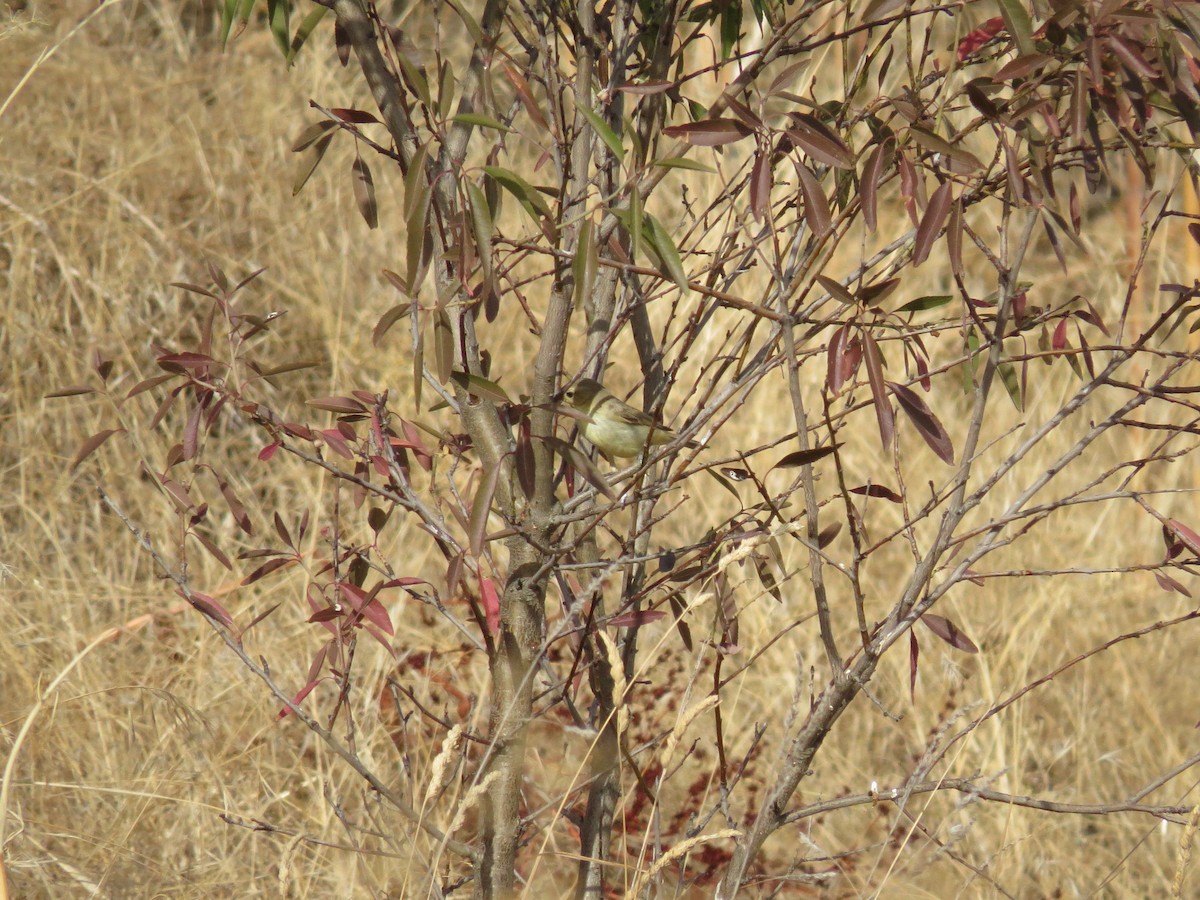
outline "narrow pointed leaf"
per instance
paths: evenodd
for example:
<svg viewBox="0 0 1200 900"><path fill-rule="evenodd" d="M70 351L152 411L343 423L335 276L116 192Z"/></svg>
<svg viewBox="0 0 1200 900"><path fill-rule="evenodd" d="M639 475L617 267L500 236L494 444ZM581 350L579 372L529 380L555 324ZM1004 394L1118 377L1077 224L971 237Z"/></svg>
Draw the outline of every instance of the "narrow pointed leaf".
<svg viewBox="0 0 1200 900"><path fill-rule="evenodd" d="M585 118L619 163L624 163L624 150L621 140L615 132L599 114L585 106L581 105L577 107L581 115Z"/></svg>
<svg viewBox="0 0 1200 900"><path fill-rule="evenodd" d="M299 173L293 185L293 195L297 196L322 160L332 141L334 134L331 133L319 138L308 152L308 156Z"/></svg>
<svg viewBox="0 0 1200 900"><path fill-rule="evenodd" d="M917 231L914 243L912 262L914 267L920 266L928 257L933 244L937 238L948 215L953 201L952 192L952 183L948 181L939 186L930 199Z"/></svg>
<svg viewBox="0 0 1200 900"><path fill-rule="evenodd" d="M952 442L944 427L918 394L906 386L894 383L888 383L901 407L913 423L922 437L934 452L947 464L954 465L954 451Z"/></svg>
<svg viewBox="0 0 1200 900"><path fill-rule="evenodd" d="M892 445L894 434L894 415L886 388L882 370L882 359L875 338L866 330L863 334L864 355L882 446L885 452L889 451Z"/></svg>
<svg viewBox="0 0 1200 900"><path fill-rule="evenodd" d="M944 641L957 649L970 653L978 653L978 648L965 633L949 619L931 613L927 613L922 616L922 622L936 635Z"/></svg>
<svg viewBox="0 0 1200 900"><path fill-rule="evenodd" d="M378 211L373 180L367 161L357 156L352 165L352 179L355 199L360 213L371 230L378 226Z"/></svg>
<svg viewBox="0 0 1200 900"><path fill-rule="evenodd" d="M832 220L828 201L820 185L815 176L807 166L797 162L796 167L804 202L804 215L807 222L814 235L821 236L827 233L831 229Z"/></svg>
<svg viewBox="0 0 1200 900"><path fill-rule="evenodd" d="M663 128L663 132L666 136L683 141L694 146L719 146L739 141L750 135L752 131L736 118L717 118Z"/></svg>
<svg viewBox="0 0 1200 900"><path fill-rule="evenodd" d="M889 137L875 147L870 156L861 176L861 206L865 223L869 231L875 232L877 225L878 190L884 174L892 164L894 151L894 140Z"/></svg>
<svg viewBox="0 0 1200 900"><path fill-rule="evenodd" d="M74 455L68 467L68 472L74 472L82 462L95 452L98 448L114 434L125 431L124 428L102 430L86 439Z"/></svg>

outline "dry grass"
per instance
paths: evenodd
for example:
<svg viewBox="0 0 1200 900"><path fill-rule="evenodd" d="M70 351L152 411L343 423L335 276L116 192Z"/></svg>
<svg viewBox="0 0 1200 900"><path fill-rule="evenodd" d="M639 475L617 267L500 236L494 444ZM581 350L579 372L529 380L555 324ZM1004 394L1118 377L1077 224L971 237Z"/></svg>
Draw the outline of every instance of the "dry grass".
<svg viewBox="0 0 1200 900"><path fill-rule="evenodd" d="M218 52L208 15L168 0L115 3L36 68L0 119L0 280L6 301L0 327L0 605L7 633L0 645L0 741L7 757L28 723L13 766L4 861L15 897L270 896L354 897L406 890L405 861L355 853L331 803L373 810L358 782L294 722L276 723L274 702L239 667L199 617L179 610L174 593L94 496L98 474L115 487L128 512L168 545L173 526L166 505L137 473L138 458L161 459L164 438L98 401L44 400L47 390L88 381L91 348L115 358L128 386L152 373L151 344L172 344L195 329L194 301L167 283L206 280L206 259L236 275L266 265L250 305L289 310L271 345L280 358L319 357L320 367L286 381L278 405L298 411L307 395L408 385L408 360L370 345L370 329L396 296L375 274L402 255L394 179L379 177L382 227L369 234L352 212L347 158L334 152L301 195L293 199L290 139L305 122L308 97L354 106L359 84L319 51L288 75L261 32L248 32L231 55ZM997 580L949 598L945 610L981 645L980 655L966 657L921 634L924 653L916 702L909 702L904 653L889 660L873 686L883 706L905 716L896 726L863 700L839 724L805 789L805 801L902 781L939 730L1112 636L1186 611L1188 600L1158 591L1149 575ZM919 837L891 842L891 807L830 814L772 844L775 860L870 847L840 864L832 896L991 896L992 890L951 857L959 854L1022 896L1163 896L1175 880L1181 831L1132 814L1087 818L995 806L939 794L911 806L947 849ZM1121 798L1195 750L1195 627L1129 641L1055 680L960 744L951 775L983 774L997 789L1083 803ZM1063 566L1106 560L1151 561L1162 552L1157 527L1129 509L1043 526L1037 560L1015 552L990 567ZM802 626L773 647L722 703L732 754L745 753L755 722L773 722L821 656L814 632ZM322 477L292 463L254 464L252 439L232 431L209 456L230 461L230 474L262 530L275 510L292 522L307 504L319 523L333 497ZM228 597L239 618L283 601L283 608L256 631L248 649L268 657L281 683L300 684L316 642L303 620L298 575ZM668 731L709 682L672 638L648 628L645 682L634 689L635 731ZM421 690L442 710L456 701L437 685L448 681L466 695L487 696L486 667L476 658L465 668L455 636L414 607L393 609L401 649L433 653ZM0 83L6 91L87 12L87 3L32 4L0 25ZM369 646L359 674L360 747L382 772L401 771L396 746L375 710L390 660ZM548 785L572 780L586 739L549 725L531 752ZM808 610L804 596L782 606L748 594L741 640L749 653ZM1116 266L1081 267L1066 278L1041 259L1035 274L1053 295L1120 296ZM404 738L406 776L419 799L444 735L412 719ZM540 896L572 883L571 846L547 846L536 860ZM83 439L118 417L128 430L73 476L66 464ZM866 432L845 448L864 476L888 476ZM770 409L747 407L736 421L752 439L779 432ZM214 593L234 576L193 552L191 576ZM489 342L514 348L515 370L529 339L517 323L491 328ZM226 825L221 813L318 838L323 845ZM1186 773L1148 798L1155 803L1196 802ZM1095 259L1120 257L1120 228L1101 233ZM772 731L748 778L769 773L779 735ZM1185 461L1160 473L1169 484L1192 484L1196 465ZM1164 253L1147 281L1186 280ZM876 563L872 572L883 612L894 576ZM440 573L436 559L407 556L406 571ZM378 828L404 835L408 826L376 809ZM444 797L427 814L448 825L454 805ZM1039 388L1051 401L1070 385L1050 377ZM694 678L699 687L688 703L669 692ZM711 720L700 717L679 745L704 736ZM994 415L1015 424L1018 414L1000 402ZM397 558L411 552L404 533L394 536ZM94 639L114 627L121 630L81 655Z"/></svg>

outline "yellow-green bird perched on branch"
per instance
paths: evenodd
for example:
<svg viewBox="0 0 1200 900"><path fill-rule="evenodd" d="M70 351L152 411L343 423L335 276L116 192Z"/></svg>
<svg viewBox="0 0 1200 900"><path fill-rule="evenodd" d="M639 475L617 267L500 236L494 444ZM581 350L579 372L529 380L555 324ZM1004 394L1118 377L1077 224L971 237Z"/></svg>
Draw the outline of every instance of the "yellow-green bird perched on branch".
<svg viewBox="0 0 1200 900"><path fill-rule="evenodd" d="M580 430L585 438L607 456L629 458L639 455L647 445L660 445L669 443L677 437L672 430L658 423L647 414L624 403L597 381L586 377L564 392L563 397L573 408L584 415L580 420ZM688 447L696 448L698 444L689 441Z"/></svg>

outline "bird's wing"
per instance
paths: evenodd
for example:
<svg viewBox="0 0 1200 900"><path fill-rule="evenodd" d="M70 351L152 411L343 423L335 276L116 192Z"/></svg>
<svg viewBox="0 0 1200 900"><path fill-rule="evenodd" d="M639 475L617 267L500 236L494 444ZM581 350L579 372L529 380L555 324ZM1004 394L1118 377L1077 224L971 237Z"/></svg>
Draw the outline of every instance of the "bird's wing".
<svg viewBox="0 0 1200 900"><path fill-rule="evenodd" d="M653 418L646 413L622 403L617 409L613 410L615 417L623 423L635 426L654 427L656 431L669 431L669 429L657 424Z"/></svg>

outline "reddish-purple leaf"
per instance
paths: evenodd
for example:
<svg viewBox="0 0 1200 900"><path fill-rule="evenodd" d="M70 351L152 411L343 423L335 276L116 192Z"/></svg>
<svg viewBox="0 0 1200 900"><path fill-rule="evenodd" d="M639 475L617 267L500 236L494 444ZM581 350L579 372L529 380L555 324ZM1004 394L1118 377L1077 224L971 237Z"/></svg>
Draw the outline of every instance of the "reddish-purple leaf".
<svg viewBox="0 0 1200 900"><path fill-rule="evenodd" d="M403 587L405 588L421 584L430 585L429 581L425 579L413 576L402 576L383 583L380 587L380 590L396 587Z"/></svg>
<svg viewBox="0 0 1200 900"><path fill-rule="evenodd" d="M819 531L817 539L818 548L823 549L829 545L836 537L840 532L842 528L842 523L835 521Z"/></svg>
<svg viewBox="0 0 1200 900"><path fill-rule="evenodd" d="M531 424L528 417L523 417L518 424L515 459L518 479L526 498L533 499L536 489L536 459L532 448L531 429Z"/></svg>
<svg viewBox="0 0 1200 900"><path fill-rule="evenodd" d="M815 235L821 236L830 230L832 221L829 204L825 194L815 176L805 165L797 161L796 168L804 201L804 215L809 227Z"/></svg>
<svg viewBox="0 0 1200 900"><path fill-rule="evenodd" d="M182 460L189 460L194 458L198 452L199 434L199 428L202 411L201 405L197 402L192 410L185 425L182 444L183 453Z"/></svg>
<svg viewBox="0 0 1200 900"><path fill-rule="evenodd" d="M282 445L280 442L275 442L263 448L258 454L258 459L261 461L268 461L272 458Z"/></svg>
<svg viewBox="0 0 1200 900"><path fill-rule="evenodd" d="M860 183L861 206L865 223L869 231L874 232L877 226L878 190L884 174L892 164L895 144L894 139L889 136L873 150L863 171Z"/></svg>
<svg viewBox="0 0 1200 900"><path fill-rule="evenodd" d="M320 679L312 679L305 684L297 693L292 700L292 706L298 706L319 683ZM291 709L285 706L278 711L277 715L277 719L282 719L291 714Z"/></svg>
<svg viewBox="0 0 1200 900"><path fill-rule="evenodd" d="M823 274L817 274L816 279L830 294L833 297L842 303L851 304L855 302L855 296L849 290L838 281Z"/></svg>
<svg viewBox="0 0 1200 900"><path fill-rule="evenodd" d="M617 90L638 96L655 95L664 93L671 89L675 84L675 82L667 81L647 81L645 82L626 82L618 86Z"/></svg>
<svg viewBox="0 0 1200 900"><path fill-rule="evenodd" d="M319 409L341 414L362 414L367 412L367 406L351 397L339 396L321 397L307 401L307 405Z"/></svg>
<svg viewBox="0 0 1200 900"><path fill-rule="evenodd" d="M330 113L345 122L356 124L375 124L379 123L379 119L371 113L364 110L352 108L335 108L330 108Z"/></svg>
<svg viewBox="0 0 1200 900"><path fill-rule="evenodd" d="M219 487L233 517L238 526L248 535L253 535L253 526L243 504L237 494L224 478L217 476Z"/></svg>
<svg viewBox="0 0 1200 900"><path fill-rule="evenodd" d="M830 391L836 396L857 370L862 358L861 342L857 336L852 337L849 324L838 329L832 336L828 350L827 385Z"/></svg>
<svg viewBox="0 0 1200 900"><path fill-rule="evenodd" d="M922 616L922 622L937 636L955 648L970 653L978 653L978 647L949 619L931 613L927 613Z"/></svg>
<svg viewBox="0 0 1200 900"><path fill-rule="evenodd" d="M1069 113L1070 131L1076 141L1082 141L1086 133L1088 113L1090 108L1088 86L1085 80L1087 76L1085 67L1081 66L1076 69L1074 84L1070 99Z"/></svg>
<svg viewBox="0 0 1200 900"><path fill-rule="evenodd" d="M1097 328L1107 337L1110 333L1104 321L1096 309L1084 295L1076 295L1075 300L1080 300L1087 306L1087 310L1080 310L1075 312L1074 315L1083 320L1093 325Z"/></svg>
<svg viewBox="0 0 1200 900"><path fill-rule="evenodd" d="M394 324L411 314L413 306L409 303L401 303L393 306L382 315L372 331L372 344L377 347L382 339Z"/></svg>
<svg viewBox="0 0 1200 900"><path fill-rule="evenodd" d="M320 437L324 440L333 452L346 459L353 459L353 453L342 434L336 429L326 429L319 432Z"/></svg>
<svg viewBox="0 0 1200 900"><path fill-rule="evenodd" d="M194 530L189 532L205 549L215 559L228 570L233 571L232 562L224 552L211 540L199 531Z"/></svg>
<svg viewBox="0 0 1200 900"><path fill-rule="evenodd" d="M1114 53L1127 68L1142 78L1153 81L1159 78L1160 74L1143 56L1134 42L1119 34L1112 32L1106 37Z"/></svg>
<svg viewBox="0 0 1200 900"><path fill-rule="evenodd" d="M256 569L241 581L241 586L245 586L255 582L270 574L288 566L294 565L299 561L294 557L288 557L273 559Z"/></svg>
<svg viewBox="0 0 1200 900"><path fill-rule="evenodd" d="M925 193L923 178L919 175L908 155L902 152L898 156L901 195L904 200L906 210L914 226L919 224L918 208L924 208Z"/></svg>
<svg viewBox="0 0 1200 900"><path fill-rule="evenodd" d="M982 168L984 164L973 154L964 148L944 139L932 131L913 123L909 130L914 141L926 150L940 156L943 164L952 172L959 174L968 174Z"/></svg>
<svg viewBox="0 0 1200 900"><path fill-rule="evenodd" d="M1044 216L1042 219L1043 228L1047 236L1048 241L1065 275L1068 271L1064 252L1056 232L1051 224L1050 219Z"/></svg>
<svg viewBox="0 0 1200 900"><path fill-rule="evenodd" d="M965 225L964 224L964 212L961 198L955 198L952 204L946 234L948 256L952 274L959 278L963 276L962 249Z"/></svg>
<svg viewBox="0 0 1200 900"><path fill-rule="evenodd" d="M456 553L449 561L445 578L446 586L445 590L447 595L452 597L458 595L459 591L459 586L463 572L465 553Z"/></svg>
<svg viewBox="0 0 1200 900"><path fill-rule="evenodd" d="M164 374L142 380L129 390L125 399L127 400L145 391L171 380L177 376L171 374Z"/></svg>
<svg viewBox="0 0 1200 900"><path fill-rule="evenodd" d="M1095 368L1089 344L1081 329L1076 325L1076 331L1085 365L1091 378L1095 379Z"/></svg>
<svg viewBox="0 0 1200 900"><path fill-rule="evenodd" d="M1002 16L996 16L986 21L982 26L967 34L960 42L957 48L957 58L959 62L964 62L977 51L996 37L1004 28L1004 21Z"/></svg>
<svg viewBox="0 0 1200 900"><path fill-rule="evenodd" d="M1000 136L1003 147L1010 195L1015 199L1025 197L1028 191L1024 177L1020 170L1020 161L1004 139L1002 132Z"/></svg>
<svg viewBox="0 0 1200 900"><path fill-rule="evenodd" d="M686 649L690 652L693 648L693 644L689 626L683 620L683 616L687 609L687 605L678 593L673 593L669 599L677 630Z"/></svg>
<svg viewBox="0 0 1200 900"><path fill-rule="evenodd" d="M851 493L888 500L897 504L902 502L902 497L897 493L886 486L875 484L869 484L848 489Z"/></svg>
<svg viewBox="0 0 1200 900"><path fill-rule="evenodd" d="M895 395L900 405L931 449L947 464L954 465L954 451L952 442L947 432L920 395L906 386L889 382L889 386Z"/></svg>
<svg viewBox="0 0 1200 900"><path fill-rule="evenodd" d="M657 621L666 617L666 613L658 610L641 610L624 613L614 616L608 620L607 625L611 627L637 627Z"/></svg>
<svg viewBox="0 0 1200 900"><path fill-rule="evenodd" d="M1155 577L1158 584L1164 591L1171 592L1173 591L1185 596L1191 598L1191 594L1179 581L1164 573L1155 572Z"/></svg>
<svg viewBox="0 0 1200 900"><path fill-rule="evenodd" d="M841 169L852 169L854 165L854 153L832 129L811 115L790 111L789 116L793 122L793 127L786 130L789 138L809 156L820 163Z"/></svg>
<svg viewBox="0 0 1200 900"><path fill-rule="evenodd" d="M1183 543L1194 553L1200 556L1200 535L1176 519L1168 519L1166 524Z"/></svg>
<svg viewBox="0 0 1200 900"><path fill-rule="evenodd" d="M500 597L494 582L490 577L480 576L480 593L489 632L494 635L499 632L500 624Z"/></svg>
<svg viewBox="0 0 1200 900"><path fill-rule="evenodd" d="M1058 351L1064 350L1067 346L1066 332L1069 321L1069 317L1064 317L1057 325L1054 331L1051 345L1053 350Z"/></svg>
<svg viewBox="0 0 1200 900"><path fill-rule="evenodd" d="M295 550L295 547L288 529L279 512L275 511L273 515L273 523L277 534L283 543Z"/></svg>
<svg viewBox="0 0 1200 900"><path fill-rule="evenodd" d="M233 618L223 606L210 596L198 592L192 591L185 593L181 590L176 591L199 611L211 619L229 628L233 627Z"/></svg>
<svg viewBox="0 0 1200 900"><path fill-rule="evenodd" d="M1027 55L1020 56L1001 67L992 77L993 81L1000 83L1024 77L1051 62L1053 58L1045 54L1037 53L1032 53Z"/></svg>
<svg viewBox="0 0 1200 900"><path fill-rule="evenodd" d="M360 587L349 582L339 581L335 583L339 592L356 612L389 635L393 635L394 631L389 617L386 611L375 597L378 587L373 593L369 593Z"/></svg>
<svg viewBox="0 0 1200 900"><path fill-rule="evenodd" d="M914 631L910 629L909 633L910 653L910 698L915 703L915 687L918 673L920 649L918 640Z"/></svg>
<svg viewBox="0 0 1200 900"><path fill-rule="evenodd" d="M750 185L751 212L755 219L761 221L765 215L769 206L772 182L771 161L771 149L767 147L759 147L756 154L751 176Z"/></svg>
<svg viewBox="0 0 1200 900"><path fill-rule="evenodd" d="M932 383L927 362L925 358L919 353L913 350L913 355L920 383L923 390L928 394L932 388Z"/></svg>
<svg viewBox="0 0 1200 900"><path fill-rule="evenodd" d="M720 146L738 141L753 133L742 122L734 118L717 118L663 128L663 132L666 136L683 141L694 146Z"/></svg>
<svg viewBox="0 0 1200 900"><path fill-rule="evenodd" d="M893 293L902 280L898 276L860 288L856 296L857 302L864 307L876 306Z"/></svg>
<svg viewBox="0 0 1200 900"><path fill-rule="evenodd" d="M894 434L894 415L886 389L882 369L882 358L876 343L870 332L863 331L864 356L866 363L869 384L871 389L882 445L885 452L890 450Z"/></svg>
<svg viewBox="0 0 1200 900"><path fill-rule="evenodd" d="M792 468L810 464L833 453L839 445L828 446L795 451L784 456L772 467L770 471L781 468Z"/></svg>
<svg viewBox="0 0 1200 900"><path fill-rule="evenodd" d="M101 430L84 441L70 462L68 471L72 472L114 434L126 431L123 428Z"/></svg>
<svg viewBox="0 0 1200 900"><path fill-rule="evenodd" d="M940 185L930 199L917 231L914 243L912 262L914 267L920 266L927 258L934 242L937 238L948 215L953 201L951 182L947 181Z"/></svg>
<svg viewBox="0 0 1200 900"><path fill-rule="evenodd" d="M164 353L158 356L156 360L160 367L172 372L181 374L190 369L203 369L209 366L219 364L213 358L204 354L192 352L183 352L179 353Z"/></svg>
<svg viewBox="0 0 1200 900"><path fill-rule="evenodd" d="M504 62L501 66L501 70L513 86L526 110L536 126L544 131L548 130L549 126L539 107L526 78L517 68L508 62Z"/></svg>

